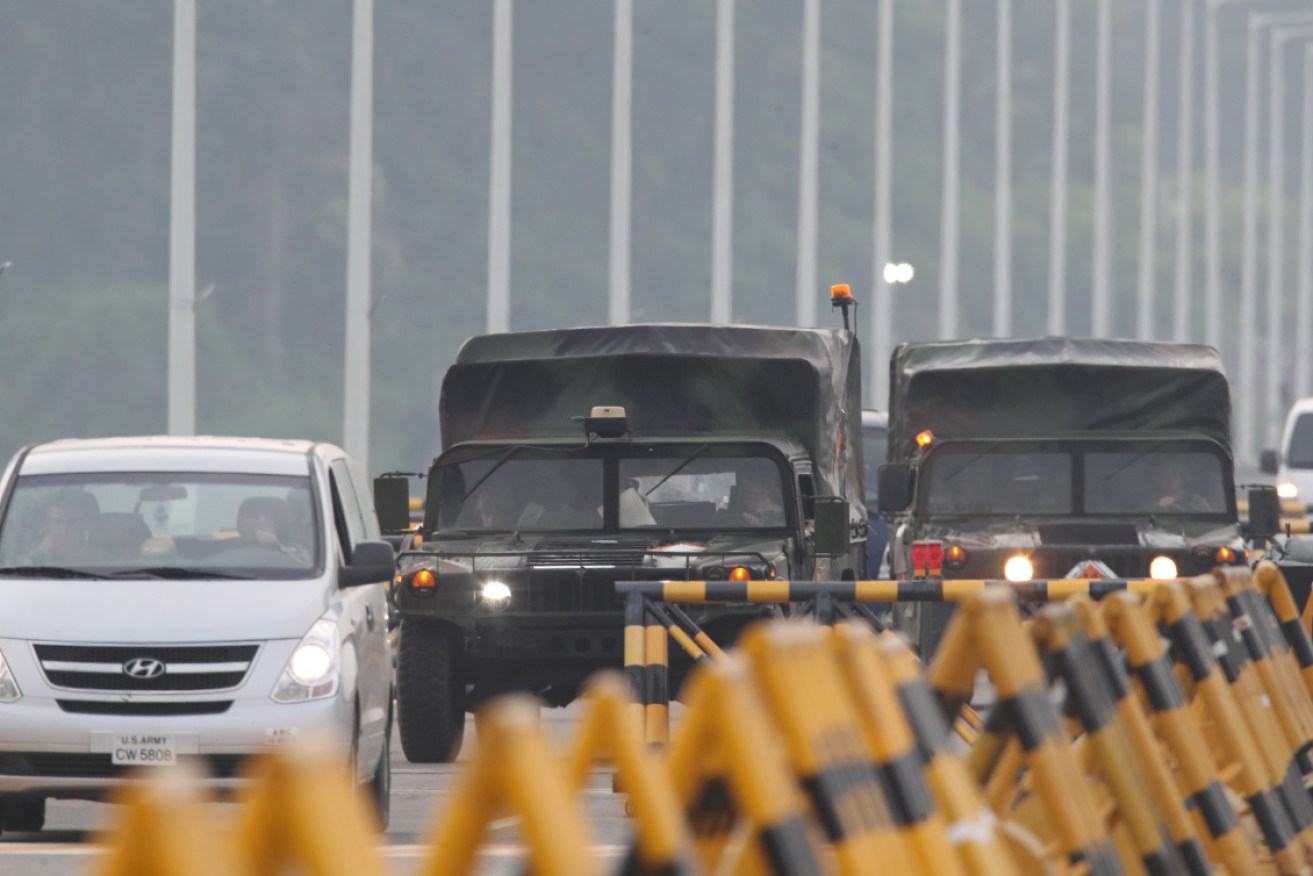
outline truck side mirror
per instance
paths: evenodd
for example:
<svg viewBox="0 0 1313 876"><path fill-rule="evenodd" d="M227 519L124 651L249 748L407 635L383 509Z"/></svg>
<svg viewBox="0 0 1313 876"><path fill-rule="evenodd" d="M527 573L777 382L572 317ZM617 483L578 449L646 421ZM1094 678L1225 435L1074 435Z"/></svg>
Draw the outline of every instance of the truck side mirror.
<svg viewBox="0 0 1313 876"><path fill-rule="evenodd" d="M904 463L885 463L878 468L878 510L884 514L891 514L903 511L912 503L916 473L911 465Z"/></svg>
<svg viewBox="0 0 1313 876"><path fill-rule="evenodd" d="M406 478L393 475L384 475L374 479L374 504L381 531L385 533L401 533L407 530L410 524L409 513L409 483Z"/></svg>
<svg viewBox="0 0 1313 876"><path fill-rule="evenodd" d="M1281 504L1274 488L1268 487L1253 487L1248 492L1248 515L1247 534L1252 541L1268 542L1281 530L1280 524Z"/></svg>
<svg viewBox="0 0 1313 876"><path fill-rule="evenodd" d="M814 521L815 527L813 535L814 552L816 556L838 557L847 553L851 544L849 513L849 502L839 497L818 497L814 498Z"/></svg>
<svg viewBox="0 0 1313 876"><path fill-rule="evenodd" d="M1273 449L1264 449L1260 455L1260 468L1263 473L1273 475L1277 474L1279 466L1279 460L1277 452Z"/></svg>

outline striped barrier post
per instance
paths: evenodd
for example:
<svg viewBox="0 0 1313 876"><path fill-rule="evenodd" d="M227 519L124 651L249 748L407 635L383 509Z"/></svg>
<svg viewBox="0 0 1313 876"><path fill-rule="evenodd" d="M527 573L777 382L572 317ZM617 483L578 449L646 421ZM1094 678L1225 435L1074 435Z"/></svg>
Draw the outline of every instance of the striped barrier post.
<svg viewBox="0 0 1313 876"><path fill-rule="evenodd" d="M695 665L711 658L708 654L675 618L668 609L674 605L666 606L660 603L646 601L645 609L650 616L659 622L666 631L670 639L674 641L693 661Z"/></svg>
<svg viewBox="0 0 1313 876"><path fill-rule="evenodd" d="M624 615L624 671L633 692L633 699L629 710L634 713L636 726L646 728L647 659L646 650L647 646L645 598L642 594L631 592L626 595Z"/></svg>
<svg viewBox="0 0 1313 876"><path fill-rule="evenodd" d="M669 743L669 674L668 631L650 611L644 611L644 631L645 635L643 701L645 717L645 739L651 745L663 748Z"/></svg>
<svg viewBox="0 0 1313 876"><path fill-rule="evenodd" d="M827 872L804 814L802 796L787 767L785 757L772 735L766 714L754 690L746 666L737 658L710 663L691 676L686 687L687 716L670 748L670 774L692 830L699 861L704 872L757 872L780 876L807 876ZM735 850L729 848L734 834L750 832L750 839ZM740 855L733 861L722 861L728 851Z"/></svg>
<svg viewBox="0 0 1313 876"><path fill-rule="evenodd" d="M1136 756L1136 762L1186 873L1196 876L1212 873L1212 869L1178 791L1176 781L1165 763L1146 714L1139 700L1131 695L1131 682L1123 663L1110 640L1107 626L1102 615L1094 604L1084 600L1076 600L1071 605L1089 642L1090 660L1103 677L1113 701L1118 720Z"/></svg>
<svg viewBox="0 0 1313 876"><path fill-rule="evenodd" d="M890 806L881 787L879 775L866 754L856 716L851 709L826 632L812 625L778 625L751 627L742 637L742 647L751 662L753 675L774 725L778 727L793 771L798 776L837 860L839 872L848 876L875 872L874 861L892 872L913 872L912 838L905 832L924 816L925 799L901 810Z"/></svg>
<svg viewBox="0 0 1313 876"><path fill-rule="evenodd" d="M697 872L692 843L671 779L663 764L643 742L644 736L641 726L633 722L629 707L633 700L621 675L606 671L591 678L582 696L587 706L570 746L569 769L570 788L577 793L583 787L591 767L599 761L611 760L629 796L627 811L633 811L635 839L619 872L623 876L642 874L661 874L665 876L690 876Z"/></svg>
<svg viewBox="0 0 1313 876"><path fill-rule="evenodd" d="M1167 582L1155 591L1149 606L1171 642L1210 718L1210 724L1229 763L1238 768L1234 784L1247 800L1269 851L1282 874L1306 873L1299 859L1299 843L1296 832L1269 771L1223 677L1218 671L1206 634L1181 582Z"/></svg>
<svg viewBox="0 0 1313 876"><path fill-rule="evenodd" d="M1229 874L1256 874L1256 863L1239 821L1229 803L1215 763L1208 751L1189 712L1188 705L1145 606L1132 596L1118 596L1105 601L1102 606L1102 615L1113 641L1124 651L1131 675L1148 705L1157 734L1177 764L1178 782L1186 796L1185 805L1193 812L1213 859L1223 864Z"/></svg>
<svg viewBox="0 0 1313 876"><path fill-rule="evenodd" d="M1229 599L1233 590L1242 587L1250 591L1255 608L1253 613L1268 619L1266 626L1268 648L1273 664L1275 678L1264 679L1270 690L1279 688L1285 692L1284 703L1293 714L1281 713L1283 725L1289 725L1294 739L1313 739L1313 645L1308 632L1302 625L1288 586L1279 569L1269 561L1261 561L1251 575L1242 580L1228 574L1222 580ZM1304 771L1313 771L1313 764L1305 763ZM1262 612L1263 606L1271 610Z"/></svg>
<svg viewBox="0 0 1313 876"><path fill-rule="evenodd" d="M1210 869L1200 858L1181 859L1171 841L1170 832L1154 808L1154 798L1143 779L1144 769L1122 726L1113 693L1101 672L1093 648L1072 605L1052 605L1045 608L1031 626L1031 634L1041 653L1048 656L1055 674L1065 684L1068 699L1099 772L1111 790L1120 818L1133 844L1134 853L1147 874L1166 874L1184 872L1206 876ZM1132 863L1123 856L1123 864L1130 867Z"/></svg>

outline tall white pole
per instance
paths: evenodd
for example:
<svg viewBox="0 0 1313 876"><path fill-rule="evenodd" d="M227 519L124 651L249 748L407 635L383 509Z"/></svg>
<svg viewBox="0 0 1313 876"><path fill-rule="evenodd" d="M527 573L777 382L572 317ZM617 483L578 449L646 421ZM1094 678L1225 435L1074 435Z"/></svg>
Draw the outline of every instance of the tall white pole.
<svg viewBox="0 0 1313 876"><path fill-rule="evenodd" d="M493 18L492 116L490 165L487 330L492 333L509 331L509 288L510 266L511 201L512 68L513 0L494 0Z"/></svg>
<svg viewBox="0 0 1313 876"><path fill-rule="evenodd" d="M1180 39L1181 43L1179 76L1180 90L1178 122L1177 189L1177 209L1175 285L1172 338L1180 343L1189 339L1191 277L1192 195L1194 72L1194 0L1186 0L1181 7Z"/></svg>
<svg viewBox="0 0 1313 876"><path fill-rule="evenodd" d="M372 180L373 0L354 0L353 11L350 110L350 143L348 192L346 337L345 347L344 449L368 472L369 444L371 349L371 226Z"/></svg>
<svg viewBox="0 0 1313 876"><path fill-rule="evenodd" d="M732 254L734 63L734 0L717 0L715 121L714 128L712 287L711 318L712 323L729 323L732 318Z"/></svg>
<svg viewBox="0 0 1313 876"><path fill-rule="evenodd" d="M996 109L995 238L993 335L997 337L1009 337L1012 333L1011 222L1011 138L1012 56L1012 0L998 0L997 18L996 79Z"/></svg>
<svg viewBox="0 0 1313 876"><path fill-rule="evenodd" d="M1237 393L1237 451L1241 459L1251 462L1256 461L1255 431L1258 399L1261 391L1256 377L1257 267L1257 212L1259 130L1259 75L1260 29L1256 17L1249 19L1245 79L1244 176L1241 290L1239 383Z"/></svg>
<svg viewBox="0 0 1313 876"><path fill-rule="evenodd" d="M958 277L959 170L960 115L959 106L961 67L961 0L947 0L945 67L944 130L941 221L939 338L954 338L958 332L958 306L959 300Z"/></svg>
<svg viewBox="0 0 1313 876"><path fill-rule="evenodd" d="M1222 345L1221 259L1219 186L1220 166L1219 149L1219 60L1217 21L1217 3L1213 0L1205 0L1204 10L1205 40L1204 44L1205 176L1205 342L1218 348Z"/></svg>
<svg viewBox="0 0 1313 876"><path fill-rule="evenodd" d="M1268 165L1269 213L1268 221L1267 380L1265 390L1265 440L1268 446L1275 446L1281 410L1282 345L1284 232L1283 161L1284 113L1285 109L1283 63L1285 40L1279 37L1279 30L1272 31L1269 49L1269 161Z"/></svg>
<svg viewBox="0 0 1313 876"><path fill-rule="evenodd" d="M884 278L883 268L891 259L891 212L893 61L894 0L878 0L877 73L876 91L874 260L873 271L874 305L871 310L872 361L869 373L874 387L874 405L880 409L887 409L889 389L888 367L892 350L893 304L890 285Z"/></svg>
<svg viewBox="0 0 1313 876"><path fill-rule="evenodd" d="M1070 30L1070 0L1055 0L1055 37L1054 116L1052 146L1048 304L1047 330L1050 335L1063 335L1066 330L1066 240L1067 206L1069 84L1071 35Z"/></svg>
<svg viewBox="0 0 1313 876"><path fill-rule="evenodd" d="M1111 261L1110 247L1111 211L1109 137L1110 47L1111 33L1110 0L1098 0L1096 45L1096 108L1093 255L1091 333L1096 337L1108 337L1111 332Z"/></svg>
<svg viewBox="0 0 1313 876"><path fill-rule="evenodd" d="M631 258L632 125L631 121L633 34L633 0L616 0L615 10L612 128L609 290L608 318L611 325L627 324L630 320L631 304Z"/></svg>
<svg viewBox="0 0 1313 876"><path fill-rule="evenodd" d="M1313 47L1306 47L1304 55L1304 81L1301 152L1301 188L1299 222L1299 238L1298 291L1295 330L1295 346L1296 356L1294 372L1296 398L1308 397L1310 385L1310 371L1307 359L1313 327L1309 324L1313 315L1313 244L1313 191Z"/></svg>
<svg viewBox="0 0 1313 876"><path fill-rule="evenodd" d="M1154 337L1156 277L1156 207L1158 172L1158 123L1160 56L1161 0L1146 0L1146 45L1145 84L1142 131L1142 168L1140 218L1140 240L1136 336L1143 341Z"/></svg>
<svg viewBox="0 0 1313 876"><path fill-rule="evenodd" d="M169 434L190 435L195 433L196 358L195 351L195 139L196 109L196 0L174 0L174 55L173 64L170 211L168 384L167 415Z"/></svg>
<svg viewBox="0 0 1313 876"><path fill-rule="evenodd" d="M796 273L796 324L800 326L815 326L816 320L818 221L819 76L820 34L820 0L804 0L803 8L802 73L802 122L800 154L798 229Z"/></svg>

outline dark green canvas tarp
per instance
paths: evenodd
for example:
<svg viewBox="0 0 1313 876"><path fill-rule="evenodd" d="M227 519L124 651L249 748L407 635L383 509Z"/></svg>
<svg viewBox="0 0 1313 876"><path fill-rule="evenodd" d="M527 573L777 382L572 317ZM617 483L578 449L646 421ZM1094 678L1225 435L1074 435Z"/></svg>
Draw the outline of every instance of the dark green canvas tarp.
<svg viewBox="0 0 1313 876"><path fill-rule="evenodd" d="M791 438L810 452L819 480L818 489L839 490L861 511L860 404L860 354L855 337L843 331L741 326L679 325L638 325L600 328L584 328L478 336L466 341L443 381L439 406L443 448L472 439L524 439L583 436L581 424L573 419L587 414L595 404L625 406L632 433L641 436L707 435Z"/></svg>
<svg viewBox="0 0 1313 876"><path fill-rule="evenodd" d="M1067 338L1046 338L1030 340L981 340L904 344L892 356L890 376L889 460L906 460L913 452L915 434L928 429L940 438L987 436L1039 436L1088 431L1157 431L1196 432L1230 447L1230 394L1220 358L1215 348L1203 345Z"/></svg>

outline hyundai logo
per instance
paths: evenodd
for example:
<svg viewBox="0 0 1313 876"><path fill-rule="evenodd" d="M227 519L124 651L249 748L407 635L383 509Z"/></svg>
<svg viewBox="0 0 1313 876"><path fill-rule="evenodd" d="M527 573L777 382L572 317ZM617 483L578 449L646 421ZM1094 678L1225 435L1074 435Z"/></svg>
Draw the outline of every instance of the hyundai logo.
<svg viewBox="0 0 1313 876"><path fill-rule="evenodd" d="M138 679L151 679L159 677L165 674L166 666L162 661L152 658L143 658L130 659L123 664L123 671L127 676Z"/></svg>

